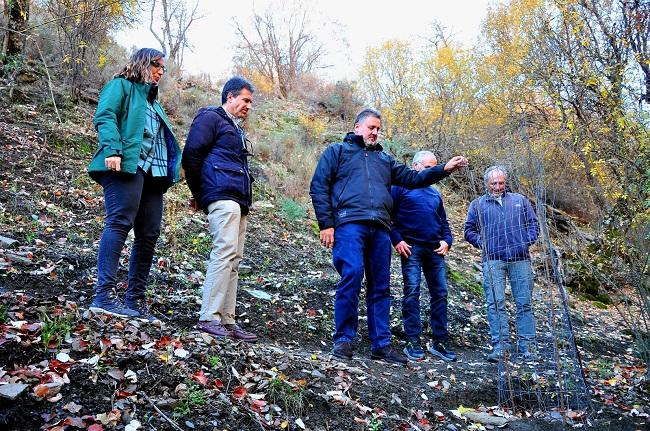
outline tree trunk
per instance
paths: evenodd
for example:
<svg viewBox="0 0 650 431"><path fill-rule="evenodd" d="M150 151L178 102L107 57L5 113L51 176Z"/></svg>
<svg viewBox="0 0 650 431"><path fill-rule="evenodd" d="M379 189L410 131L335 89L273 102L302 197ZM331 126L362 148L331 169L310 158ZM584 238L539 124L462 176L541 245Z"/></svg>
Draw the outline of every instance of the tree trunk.
<svg viewBox="0 0 650 431"><path fill-rule="evenodd" d="M7 17L7 24L8 30L5 37L3 51L4 55L15 55L23 53L26 39L26 34L22 33L28 28L30 0L5 0L4 9L5 16Z"/></svg>

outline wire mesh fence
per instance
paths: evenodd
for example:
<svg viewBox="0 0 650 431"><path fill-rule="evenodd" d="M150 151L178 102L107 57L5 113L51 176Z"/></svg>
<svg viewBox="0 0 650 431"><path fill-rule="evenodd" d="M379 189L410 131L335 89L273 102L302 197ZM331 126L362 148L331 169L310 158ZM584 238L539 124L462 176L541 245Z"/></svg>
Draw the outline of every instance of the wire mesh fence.
<svg viewBox="0 0 650 431"><path fill-rule="evenodd" d="M580 354L576 346L559 254L551 239L545 204L547 200L543 164L531 158L532 175L528 171L529 182L528 197L513 190L512 185L520 182L508 181L514 174L508 172L510 164L506 162L505 167L498 168L481 178L475 172L467 174L477 190L485 186L486 193L474 200L470 206L465 226L465 238L482 250L483 283L491 341L494 350L487 357L498 364L497 390L499 406L512 411L531 410L544 413L553 418L569 421L586 420L591 412L590 391L584 375Z"/></svg>

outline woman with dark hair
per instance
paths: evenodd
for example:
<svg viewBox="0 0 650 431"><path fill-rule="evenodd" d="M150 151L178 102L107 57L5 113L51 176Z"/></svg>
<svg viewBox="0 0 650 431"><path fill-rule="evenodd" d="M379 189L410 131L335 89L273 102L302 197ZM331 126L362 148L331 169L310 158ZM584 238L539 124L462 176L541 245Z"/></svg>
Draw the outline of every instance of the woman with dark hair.
<svg viewBox="0 0 650 431"><path fill-rule="evenodd" d="M94 121L98 134L98 148L88 168L90 176L103 187L106 213L106 224L99 244L95 296L90 308L93 312L109 314L122 317L137 317L151 321L155 320L149 313L145 298L145 292L154 252L154 248L159 235L163 209L163 195L172 184L179 181L181 152L167 116L157 100L158 84L165 71L164 53L150 48L144 48L135 52L120 72L102 88ZM128 283L124 302L119 300L115 292L120 255L128 233L133 228L135 236L129 260Z"/></svg>

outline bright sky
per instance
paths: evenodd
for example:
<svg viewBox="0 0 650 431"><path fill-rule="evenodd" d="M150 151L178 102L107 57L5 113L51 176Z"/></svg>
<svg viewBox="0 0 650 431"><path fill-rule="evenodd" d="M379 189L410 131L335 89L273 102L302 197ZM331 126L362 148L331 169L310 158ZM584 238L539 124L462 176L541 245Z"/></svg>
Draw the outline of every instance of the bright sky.
<svg viewBox="0 0 650 431"><path fill-rule="evenodd" d="M468 47L474 44L480 32L481 21L485 18L488 6L499 0L398 0L306 0L305 4L309 5L314 32L323 43L327 54L323 58L323 64L331 66L320 70L320 75L327 79L355 79L367 47L376 46L388 39L410 40L416 44L431 33L431 23L435 21L443 25L453 40ZM185 51L184 69L192 74L207 72L215 78L222 78L232 74L232 60L236 39L232 24L233 19L248 24L253 10L261 14L269 4L276 6L282 1L276 0L238 0L234 2L224 2L213 0L199 0L199 8L203 17L192 25L188 35L193 51ZM159 44L148 30L149 22L143 22L139 27L116 34L117 42L128 48L134 46L159 48ZM192 5L194 0L185 0Z"/></svg>

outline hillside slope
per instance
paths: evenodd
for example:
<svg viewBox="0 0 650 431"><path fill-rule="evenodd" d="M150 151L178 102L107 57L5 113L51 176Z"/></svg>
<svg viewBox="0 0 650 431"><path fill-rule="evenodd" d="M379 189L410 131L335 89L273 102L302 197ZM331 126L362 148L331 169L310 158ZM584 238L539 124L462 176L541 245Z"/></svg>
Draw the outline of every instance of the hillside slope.
<svg viewBox="0 0 650 431"><path fill-rule="evenodd" d="M255 345L215 339L196 330L203 273L210 246L204 214L189 210L187 186L180 184L167 194L164 230L158 245L148 293L153 311L164 318L162 327L85 313L93 291L97 244L103 224L101 190L83 171L94 149L95 136L91 128L92 106L68 112L66 126L57 125L52 114L36 105L5 105L0 108L0 235L7 238L0 245L0 395L0 427L13 430L61 429L136 429L136 421L145 429L253 430L272 429L346 430L363 429L480 429L469 420L458 419L450 411L463 406L497 413L496 366L483 361L488 348L487 325L483 314L478 254L460 239L466 203L444 191L457 244L450 255L450 330L461 361L449 364L429 358L404 368L370 361L367 331L362 318L356 358L345 363L328 355L333 319L333 297L338 277L331 265L329 252L320 246L312 218L289 217L282 209L280 197L259 174L254 208L250 218L238 310L247 327L257 332L261 340ZM632 355L630 337L622 332L612 310L597 309L588 303L572 301L578 341L582 348L595 407L589 420L601 429L635 429L647 425L648 398L642 370ZM513 430L564 429L564 424L536 418L533 405L508 425ZM392 286L394 295L393 324L399 345L399 263L394 259ZM119 274L125 279L129 242Z"/></svg>

